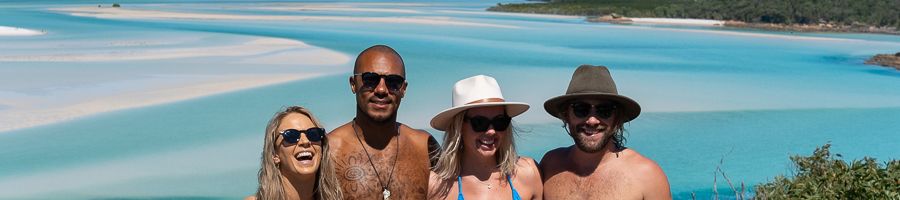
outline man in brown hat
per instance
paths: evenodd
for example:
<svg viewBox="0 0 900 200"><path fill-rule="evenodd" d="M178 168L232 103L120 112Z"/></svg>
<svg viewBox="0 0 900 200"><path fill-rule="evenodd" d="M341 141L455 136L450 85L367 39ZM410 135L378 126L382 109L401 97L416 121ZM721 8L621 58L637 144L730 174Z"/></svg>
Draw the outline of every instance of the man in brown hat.
<svg viewBox="0 0 900 200"><path fill-rule="evenodd" d="M402 58L393 48L383 45L375 45L361 52L356 60L353 73L349 78L349 86L356 99L356 117L351 121L337 128L327 135L333 165L345 199L426 199L430 165L430 159L434 157L428 154L438 152L439 148L435 139L427 132L411 128L396 121L398 109L407 87L405 68Z"/></svg>
<svg viewBox="0 0 900 200"><path fill-rule="evenodd" d="M615 85L607 68L602 66L581 65L575 72L565 95L552 98L545 102L544 107L549 114L563 121L565 129L575 142L573 146L557 148L545 154L540 165L544 186L544 199L671 199L668 181L662 169L652 160L631 149L624 147L623 124L636 118L640 113L640 107L634 100L618 94Z"/></svg>

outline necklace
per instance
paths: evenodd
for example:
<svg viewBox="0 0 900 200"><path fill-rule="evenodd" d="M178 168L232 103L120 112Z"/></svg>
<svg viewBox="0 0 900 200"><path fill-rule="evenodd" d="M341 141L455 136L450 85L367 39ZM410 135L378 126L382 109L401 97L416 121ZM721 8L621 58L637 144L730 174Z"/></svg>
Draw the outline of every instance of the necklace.
<svg viewBox="0 0 900 200"><path fill-rule="evenodd" d="M382 183L381 179L376 167L375 167L370 155L368 153L365 146L362 142L357 131L357 126L354 118L353 127L354 133L365 152L369 162L376 174L376 177L383 190L383 199L388 200L391 194L390 190L388 190L388 186L389 186L392 180L392 175L398 159L399 155L400 142L399 133L399 124L396 129L397 131L397 144L395 157L394 162L392 165L387 184Z"/></svg>
<svg viewBox="0 0 900 200"><path fill-rule="evenodd" d="M486 186L487 188L487 189L491 190L493 186L493 182L492 184L491 181L492 180L489 176L489 179L486 181L489 183L485 183L479 180L473 176L473 178L475 178L477 182L478 183Z"/></svg>

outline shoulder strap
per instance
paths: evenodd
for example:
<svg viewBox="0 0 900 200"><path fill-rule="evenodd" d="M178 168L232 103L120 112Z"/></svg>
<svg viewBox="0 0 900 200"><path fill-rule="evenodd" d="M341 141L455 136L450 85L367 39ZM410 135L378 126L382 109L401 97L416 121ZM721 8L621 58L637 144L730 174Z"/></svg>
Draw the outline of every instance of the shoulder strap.
<svg viewBox="0 0 900 200"><path fill-rule="evenodd" d="M462 176L458 176L458 180L457 184L458 188L458 198L456 199L460 200L464 200L464 196L463 194L462 187L461 182L462 184L461 177Z"/></svg>

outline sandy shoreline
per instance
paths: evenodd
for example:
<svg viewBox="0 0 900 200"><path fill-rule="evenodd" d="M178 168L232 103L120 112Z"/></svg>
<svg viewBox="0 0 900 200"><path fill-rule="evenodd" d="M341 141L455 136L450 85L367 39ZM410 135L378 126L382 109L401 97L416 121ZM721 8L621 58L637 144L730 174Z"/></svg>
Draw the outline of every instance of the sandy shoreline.
<svg viewBox="0 0 900 200"><path fill-rule="evenodd" d="M664 30L681 32L702 33L723 35L736 36L753 37L766 38L777 39L796 40L819 41L826 41L849 42L867 42L869 41L858 39L836 38L791 35L771 34L765 33L743 32L724 30L711 30L689 29L670 28L664 27L631 26L622 26L624 27L638 29L660 29Z"/></svg>
<svg viewBox="0 0 900 200"><path fill-rule="evenodd" d="M647 29L668 30L682 32L705 33L736 36L758 37L778 39L812 40L829 41L853 41L862 42L865 40L834 38L807 36L802 36L764 33L744 32L728 30L719 30L685 29L674 27L631 26L627 26L632 24L655 25L669 25L682 26L705 27L725 27L726 21L717 20L695 19L663 18L634 18L620 17L616 18L607 15L607 16L589 18L585 19L590 22L617 24L623 25L624 28Z"/></svg>
<svg viewBox="0 0 900 200"><path fill-rule="evenodd" d="M688 19L666 18L629 18L633 23L648 24L671 25L676 25L699 26L722 26L726 22L719 20L695 19Z"/></svg>
<svg viewBox="0 0 900 200"><path fill-rule="evenodd" d="M440 10L436 12L445 13L458 14L481 15L507 16L524 17L536 18L559 19L581 19L584 18L580 16L560 15L547 14L525 13L500 12L478 12L474 11L452 10Z"/></svg>
<svg viewBox="0 0 900 200"><path fill-rule="evenodd" d="M515 26L496 24L463 21L445 17L414 16L404 17L359 17L337 16L316 16L294 15L248 15L226 14L200 13L178 12L154 10L115 8L79 7L73 7L71 8L58 8L50 10L63 12L75 16L124 19L166 19L189 20L266 20L289 21L326 21L349 22L390 23L419 24L426 25L441 25L504 28L521 28ZM284 10L290 10L296 8L281 8ZM339 9L334 7L321 9ZM268 7L260 7L256 9L265 9ZM345 7L344 9L354 9Z"/></svg>
<svg viewBox="0 0 900 200"><path fill-rule="evenodd" d="M46 32L34 30L15 27L4 26L0 26L0 36L31 36L42 35L46 34Z"/></svg>

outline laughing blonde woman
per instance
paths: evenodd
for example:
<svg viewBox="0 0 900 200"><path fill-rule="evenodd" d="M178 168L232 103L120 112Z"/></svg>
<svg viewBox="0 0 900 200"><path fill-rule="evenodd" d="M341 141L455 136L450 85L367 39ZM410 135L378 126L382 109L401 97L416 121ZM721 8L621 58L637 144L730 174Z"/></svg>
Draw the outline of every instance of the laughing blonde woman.
<svg viewBox="0 0 900 200"><path fill-rule="evenodd" d="M318 199L342 199L341 191L335 178L333 170L328 161L328 147L325 135L326 131L320 123L309 110L298 106L291 106L275 114L267 126L259 173L259 187L255 195L245 198L247 199L272 200L293 199L309 200Z"/></svg>

